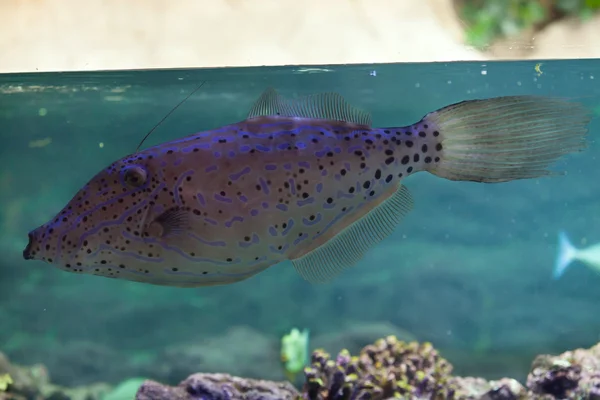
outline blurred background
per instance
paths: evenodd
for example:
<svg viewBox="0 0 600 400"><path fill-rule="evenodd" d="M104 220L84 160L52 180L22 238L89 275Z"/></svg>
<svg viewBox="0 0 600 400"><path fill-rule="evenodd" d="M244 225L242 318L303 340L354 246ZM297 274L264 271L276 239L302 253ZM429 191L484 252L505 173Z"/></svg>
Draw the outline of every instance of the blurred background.
<svg viewBox="0 0 600 400"><path fill-rule="evenodd" d="M537 58L596 58L600 53L597 37L600 18L595 12L600 6L597 0L330 0L251 0L172 1L166 0L87 0L83 3L77 0L1 0L0 7L2 22L0 29L0 71L54 71L133 68L168 68L300 64L361 63Z"/></svg>
<svg viewBox="0 0 600 400"><path fill-rule="evenodd" d="M594 140L586 153L567 158L560 167L569 171L567 177L496 185L458 184L420 175L407 180L418 206L396 233L368 254L365 261L328 286L312 286L303 281L289 265L273 268L248 281L231 286L189 290L162 288L63 272L39 262L24 262L21 255L29 230L49 220L94 173L112 161L133 151L145 132L203 80L209 82L155 132L146 146L241 120L265 86L273 86L289 96L332 90L342 93L350 103L372 111L376 126L410 125L431 110L469 98L516 94L541 94L582 98L599 115L600 0L236 0L172 1L148 0L0 0L0 322L0 350L16 365L24 365L25 387L38 388L50 380L58 385L96 387L100 393L132 378L153 378L173 385L193 372L228 372L243 376L280 380L288 378L281 360L281 340L294 328L310 330L309 350L320 346L334 353L345 347L353 351L389 333L407 340L431 341L454 365L455 374L484 376L487 380L510 375L524 382L534 355L590 346L600 339L600 321L594 319L600 300L600 277L590 269L575 267L557 282L551 279L559 231L566 230L578 248L600 242L597 175L597 144ZM2 400L2 368L10 363L0 355L0 396ZM170 69L166 71L122 71L142 69ZM292 380L301 385L301 373Z"/></svg>

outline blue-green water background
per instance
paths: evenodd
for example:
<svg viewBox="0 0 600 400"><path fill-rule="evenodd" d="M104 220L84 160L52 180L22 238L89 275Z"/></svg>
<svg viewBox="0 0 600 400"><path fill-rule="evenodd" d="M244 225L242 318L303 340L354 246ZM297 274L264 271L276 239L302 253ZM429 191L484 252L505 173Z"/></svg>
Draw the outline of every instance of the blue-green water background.
<svg viewBox="0 0 600 400"><path fill-rule="evenodd" d="M533 355L592 345L600 339L600 275L578 264L559 281L551 280L558 230L565 229L577 245L600 242L597 165L599 122L592 121L590 147L583 153L564 158L556 167L569 172L565 176L492 185L451 182L422 173L405 180L416 201L415 209L390 237L370 251L362 262L329 284L313 286L300 279L289 264L279 265L247 281L229 286L193 289L165 288L91 276L72 275L37 261L21 260L28 232L53 216L91 176L114 160L132 152L147 131L203 80L207 83L156 130L144 146L239 121L264 89L271 85L287 96L337 90L351 103L371 111L375 126L402 126L418 121L425 113L461 100L518 94L558 95L579 99L597 112L600 100L600 60L544 61L538 74L535 61L338 66L319 67L330 71L306 71L306 67L28 74L0 75L0 350L20 364L45 363L54 382L71 385L102 381L115 383L129 376L145 376L175 383L194 372L226 372L273 379L284 379L279 360L279 337L294 327L310 329L313 346L324 346L332 353L347 345L354 353L363 345L385 334L430 341L455 365L455 374L524 378ZM51 137L50 145L31 148L29 142Z"/></svg>

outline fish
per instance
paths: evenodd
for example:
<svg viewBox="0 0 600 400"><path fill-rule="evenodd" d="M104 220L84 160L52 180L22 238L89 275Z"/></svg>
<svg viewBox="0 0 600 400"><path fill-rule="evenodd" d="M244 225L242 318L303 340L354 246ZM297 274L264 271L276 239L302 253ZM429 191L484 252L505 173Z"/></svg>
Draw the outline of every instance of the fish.
<svg viewBox="0 0 600 400"><path fill-rule="evenodd" d="M428 113L416 123L400 127L373 127L370 113L347 102L338 92L317 93L293 99L285 97L270 87L260 95L242 121L149 147L114 161L91 178L53 219L28 233L28 242L22 254L25 260L41 260L66 271L164 286L195 287L230 284L248 279L274 265L289 261L301 277L311 283L327 283L363 258L367 251L392 233L413 207L414 199L402 180L421 171L452 181L495 183L563 174L548 167L561 156L584 150L591 115L583 104L568 99L540 96L509 96L461 101Z"/></svg>
<svg viewBox="0 0 600 400"><path fill-rule="evenodd" d="M289 333L282 336L281 341L280 356L286 378L291 382L295 382L297 376L304 368L307 364L310 358L309 340L310 336L310 332L307 328L301 331L294 327Z"/></svg>
<svg viewBox="0 0 600 400"><path fill-rule="evenodd" d="M556 281L561 278L570 265L572 265L575 261L579 261L597 271L600 272L600 243L584 248L579 249L574 246L564 231L560 231L558 235L558 250L553 271L553 277Z"/></svg>

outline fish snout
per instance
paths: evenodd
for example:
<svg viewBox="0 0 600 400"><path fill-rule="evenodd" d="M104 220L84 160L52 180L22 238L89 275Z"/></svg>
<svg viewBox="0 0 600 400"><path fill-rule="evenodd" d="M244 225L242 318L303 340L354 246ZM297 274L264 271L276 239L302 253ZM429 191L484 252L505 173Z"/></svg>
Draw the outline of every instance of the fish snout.
<svg viewBox="0 0 600 400"><path fill-rule="evenodd" d="M34 258L32 254L32 245L34 241L34 237L32 233L30 231L28 234L28 243L24 250L23 251L23 257L25 260L29 260Z"/></svg>

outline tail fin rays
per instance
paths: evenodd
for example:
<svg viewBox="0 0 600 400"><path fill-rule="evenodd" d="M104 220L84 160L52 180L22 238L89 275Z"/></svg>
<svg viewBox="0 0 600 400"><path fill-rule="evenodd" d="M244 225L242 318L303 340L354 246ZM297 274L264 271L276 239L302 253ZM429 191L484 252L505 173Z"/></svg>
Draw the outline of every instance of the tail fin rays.
<svg viewBox="0 0 600 400"><path fill-rule="evenodd" d="M577 249L572 245L565 232L561 231L559 234L559 238L558 251L553 272L553 279L560 279L566 270L575 259L577 255Z"/></svg>
<svg viewBox="0 0 600 400"><path fill-rule="evenodd" d="M422 122L439 131L440 147L443 147L439 162L430 165L428 171L438 176L451 180L485 182L489 183L541 177L547 175L555 175L547 167L563 155L580 151L586 147L585 137L591 117L589 110L579 103L549 97L527 96L511 96L479 100L464 101L425 115Z"/></svg>

